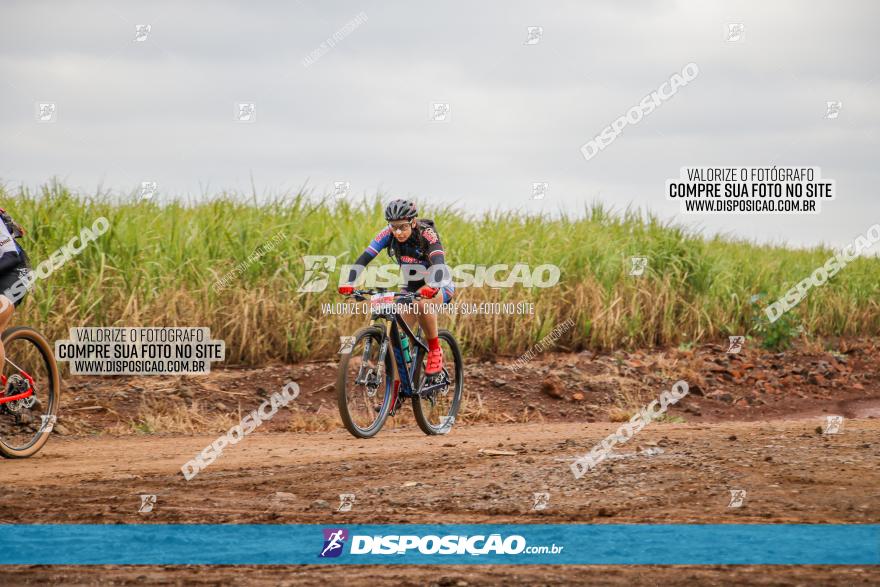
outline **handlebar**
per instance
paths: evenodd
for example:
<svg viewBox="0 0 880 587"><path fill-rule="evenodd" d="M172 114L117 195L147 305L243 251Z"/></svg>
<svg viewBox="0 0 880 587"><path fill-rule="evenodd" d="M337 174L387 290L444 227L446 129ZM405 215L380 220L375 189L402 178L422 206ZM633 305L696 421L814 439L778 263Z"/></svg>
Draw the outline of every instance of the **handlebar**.
<svg viewBox="0 0 880 587"><path fill-rule="evenodd" d="M419 292L389 292L379 289L365 289L363 290L355 290L349 295L359 301L363 301L369 296L381 293L392 293L396 302L408 301L413 301L423 298Z"/></svg>

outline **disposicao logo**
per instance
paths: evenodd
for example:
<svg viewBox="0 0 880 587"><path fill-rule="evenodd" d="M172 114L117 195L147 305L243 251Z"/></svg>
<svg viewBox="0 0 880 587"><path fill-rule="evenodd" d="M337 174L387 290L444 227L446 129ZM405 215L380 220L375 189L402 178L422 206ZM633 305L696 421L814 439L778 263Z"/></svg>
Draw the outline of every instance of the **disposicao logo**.
<svg viewBox="0 0 880 587"><path fill-rule="evenodd" d="M488 555L560 555L565 547L555 544L528 546L525 537L518 535L503 536L497 533L486 535L431 535L423 536L404 534L382 535L370 535L350 534L348 530L340 528L324 528L323 532L324 536L324 545L319 557L323 558L338 557L344 552L346 540L350 545L348 551L350 555L469 555L473 556Z"/></svg>
<svg viewBox="0 0 880 587"><path fill-rule="evenodd" d="M342 554L344 543L348 538L348 530L337 528L326 528L322 530L324 537L323 548L318 557L325 558L338 557Z"/></svg>
<svg viewBox="0 0 880 587"><path fill-rule="evenodd" d="M355 555L367 554L378 555L406 555L411 550L417 550L420 555L460 555L467 554L475 556L490 554L517 555L531 548L537 553L539 548L545 548L547 553L554 553L550 547L527 547L525 538L516 534L503 539L500 534L492 534L488 536L482 535L470 536L448 535L444 536L432 535L425 536L407 535L352 536L350 554ZM563 548L559 547L559 553Z"/></svg>

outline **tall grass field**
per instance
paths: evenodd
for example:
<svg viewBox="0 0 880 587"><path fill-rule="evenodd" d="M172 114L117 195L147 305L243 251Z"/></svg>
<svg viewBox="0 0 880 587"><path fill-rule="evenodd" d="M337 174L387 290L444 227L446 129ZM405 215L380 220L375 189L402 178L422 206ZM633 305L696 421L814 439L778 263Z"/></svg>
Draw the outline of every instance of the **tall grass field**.
<svg viewBox="0 0 880 587"><path fill-rule="evenodd" d="M317 199L301 193L267 200L222 194L208 201L161 203L131 197L74 193L57 182L37 190L0 188L0 204L29 231L21 242L35 266L101 216L110 220L110 230L44 280L40 278L16 313L15 323L36 326L52 340L65 337L74 326L205 326L226 343L227 363L259 364L271 360L291 361L332 357L339 349L339 337L369 322L366 316L324 315L321 304L345 301L336 293L337 273L324 292L300 293L304 272L303 255L334 255L340 265L352 263L384 223L381 199ZM548 288L459 288L457 302L534 302L534 315L462 315L441 317L442 325L453 330L471 355L520 355L569 318L575 326L564 331L555 346L562 350L630 348L724 339L727 335L752 334L777 346L793 336L880 334L880 258L858 258L822 286L811 290L803 301L776 323L768 325L761 310L819 267L834 253L831 249L794 250L719 237L707 238L687 228L632 212L613 213L599 205L589 205L576 215L541 216L502 212L471 215L454 208L437 208L420 201L422 216L433 218L446 250L448 264L556 264L562 272L558 285ZM630 274L632 256L648 257L648 268L640 278ZM373 263L391 263L384 251ZM877 219L866 219L863 232Z"/></svg>

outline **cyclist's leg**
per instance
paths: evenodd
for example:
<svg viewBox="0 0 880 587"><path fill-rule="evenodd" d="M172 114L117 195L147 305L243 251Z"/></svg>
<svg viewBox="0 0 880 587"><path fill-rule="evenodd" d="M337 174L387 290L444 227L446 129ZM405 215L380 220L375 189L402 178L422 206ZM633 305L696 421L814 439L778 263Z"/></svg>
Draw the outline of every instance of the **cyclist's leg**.
<svg viewBox="0 0 880 587"><path fill-rule="evenodd" d="M413 332L414 334L416 332L416 328L419 324L419 314L421 309L414 304L408 307L401 308L401 316ZM405 284L401 286L401 291L408 292L416 292L423 282L417 283Z"/></svg>
<svg viewBox="0 0 880 587"><path fill-rule="evenodd" d="M0 294L0 332L4 331L11 320L14 312L14 304L4 295ZM0 341L0 372L2 372L5 361L5 349L1 339ZM6 390L0 390L1 392Z"/></svg>
<svg viewBox="0 0 880 587"><path fill-rule="evenodd" d="M419 301L420 309L418 316L419 322L425 334L429 349L427 374L433 374L440 370L442 363L442 351L440 345L438 333L438 322L437 318L436 305L441 302L448 303L454 295L454 288L451 284L440 289L434 297L430 299L423 299Z"/></svg>
<svg viewBox="0 0 880 587"><path fill-rule="evenodd" d="M27 258L24 254L20 264L0 274L0 334L4 331L12 319L15 309L22 301L21 293L15 290L19 290L22 280L30 286L28 273L31 268ZM5 366L5 349L0 339L0 374ZM17 299L13 292L17 293Z"/></svg>
<svg viewBox="0 0 880 587"><path fill-rule="evenodd" d="M433 299L423 299L418 302L420 306L418 315L420 324L428 339L437 338L438 334L438 325L436 308L439 303L448 304L454 296L454 286L451 284L441 288Z"/></svg>
<svg viewBox="0 0 880 587"><path fill-rule="evenodd" d="M421 327L423 336L427 342L429 349L426 373L433 374L438 372L442 363L442 352L440 348L438 335L437 318L432 305L438 301L441 295L439 291L432 299L421 299L413 302L412 306L401 315L414 333L417 324ZM404 291L415 292L425 285L425 281L410 281L402 287Z"/></svg>
<svg viewBox="0 0 880 587"><path fill-rule="evenodd" d="M439 291L435 298L429 299L423 298L413 302L412 307L404 311L402 315L408 326L415 332L416 325L421 326L423 332L427 340L437 337L437 321L432 305L438 302L440 294ZM425 285L425 281L414 281L403 286L403 291L415 292Z"/></svg>
<svg viewBox="0 0 880 587"><path fill-rule="evenodd" d="M417 316L419 324L425 334L426 339L430 342L432 339L436 339L438 335L437 317L434 306L439 302L440 292L433 298L429 299L423 298L417 302L419 308Z"/></svg>

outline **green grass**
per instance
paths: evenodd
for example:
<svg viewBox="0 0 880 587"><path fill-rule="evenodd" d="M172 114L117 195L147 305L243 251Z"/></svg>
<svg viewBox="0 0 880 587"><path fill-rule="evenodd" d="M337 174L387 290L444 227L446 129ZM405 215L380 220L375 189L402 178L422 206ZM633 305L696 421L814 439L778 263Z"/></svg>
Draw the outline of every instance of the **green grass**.
<svg viewBox="0 0 880 587"><path fill-rule="evenodd" d="M27 297L15 321L41 328L51 339L66 338L69 327L106 325L209 326L214 337L226 340L228 362L260 363L270 359L290 360L333 356L340 338L366 322L365 317L323 316L319 304L340 301L333 280L327 291L317 294L296 292L304 274L303 254L337 255L340 264L351 263L383 225L382 202L375 200L316 200L300 193L261 203L226 193L202 203L177 201L164 205L125 196L75 194L56 182L36 191L0 189L4 207L30 231L22 243L36 265L101 215L109 219L112 229L37 286ZM534 301L535 316L461 316L443 319L472 354L520 354L569 317L577 324L559 339L557 348L571 350L685 344L755 331L760 312L749 300L755 293L773 301L820 265L833 253L829 249L793 250L718 237L707 239L683 227L628 211L616 215L600 205L585 206L580 213L553 218L500 212L471 216L451 207L434 208L419 202L436 222L450 264L557 264L563 273L559 285L548 289L460 288L458 301ZM806 335L878 335L880 324L880 258L854 260L823 287L813 289L791 315ZM212 285L280 231L284 238L220 292ZM629 277L630 256L648 256L650 265L644 277ZM375 262L390 263L384 251Z"/></svg>

